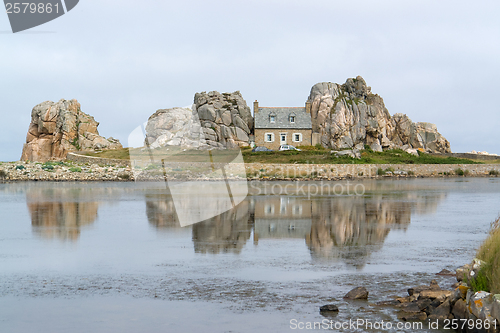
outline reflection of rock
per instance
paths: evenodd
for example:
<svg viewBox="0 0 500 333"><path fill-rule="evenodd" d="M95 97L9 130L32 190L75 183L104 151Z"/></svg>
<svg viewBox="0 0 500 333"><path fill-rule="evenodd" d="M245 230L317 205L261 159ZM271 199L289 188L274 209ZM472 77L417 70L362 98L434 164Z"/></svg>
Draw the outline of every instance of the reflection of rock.
<svg viewBox="0 0 500 333"><path fill-rule="evenodd" d="M55 188L45 189L40 188L27 190L27 203L30 213L34 232L44 238L54 238L75 240L79 237L81 227L92 224L97 217L97 213L99 204L96 202L81 201L79 196L74 194L79 192L69 188Z"/></svg>
<svg viewBox="0 0 500 333"><path fill-rule="evenodd" d="M318 197L312 200L306 200L300 197L271 195L253 197L255 204L255 220L254 241L270 238L304 238L314 257L339 258L360 267L364 265L363 261L369 254L382 246L390 230L399 229L405 230L411 222L411 214L415 212L421 213L435 210L439 202L447 196L443 193L437 193L430 195L421 195L412 193L412 188L405 185L383 184L375 182L363 184L366 191L377 193L369 196L329 197ZM396 194L398 198L388 197L389 193Z"/></svg>
<svg viewBox="0 0 500 333"><path fill-rule="evenodd" d="M194 244L195 252L200 253L211 253L215 254L221 252L226 253L228 252L239 253L250 237L253 218L252 210L248 198L234 208L222 214L215 217L193 225L193 234L192 236Z"/></svg>
<svg viewBox="0 0 500 333"><path fill-rule="evenodd" d="M411 220L411 203L405 202L384 201L379 198L351 197L347 199L325 200L313 200L313 221L310 233L306 238L306 242L314 255L324 257L341 257L347 259L365 256L374 249L371 245L382 245L391 228L407 228Z"/></svg>
<svg viewBox="0 0 500 333"><path fill-rule="evenodd" d="M149 223L160 229L169 228L181 228L176 214L174 203L170 196L164 195L158 195L154 196L150 195L146 197L146 210L147 216Z"/></svg>

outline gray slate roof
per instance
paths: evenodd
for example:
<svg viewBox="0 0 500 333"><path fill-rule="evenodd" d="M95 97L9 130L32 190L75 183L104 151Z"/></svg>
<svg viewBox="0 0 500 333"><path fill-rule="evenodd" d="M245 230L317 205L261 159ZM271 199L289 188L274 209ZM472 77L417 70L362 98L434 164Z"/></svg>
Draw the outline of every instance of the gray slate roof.
<svg viewBox="0 0 500 333"><path fill-rule="evenodd" d="M255 119L255 129L312 129L311 115L306 112L305 107L259 107L257 114L254 115ZM289 122L289 117L291 114L295 115L295 123ZM269 119L272 114L276 116L276 121L272 124Z"/></svg>

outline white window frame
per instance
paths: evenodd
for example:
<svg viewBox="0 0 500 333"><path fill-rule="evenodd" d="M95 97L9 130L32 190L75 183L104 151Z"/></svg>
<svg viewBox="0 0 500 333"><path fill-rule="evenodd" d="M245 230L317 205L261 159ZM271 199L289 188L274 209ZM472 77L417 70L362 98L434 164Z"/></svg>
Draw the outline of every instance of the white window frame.
<svg viewBox="0 0 500 333"><path fill-rule="evenodd" d="M274 142L274 133L265 133L264 137L264 141L267 142ZM268 136L270 135L271 136L271 140L268 140Z"/></svg>
<svg viewBox="0 0 500 333"><path fill-rule="evenodd" d="M280 145L287 144L287 133L280 133ZM282 136L284 135L285 136L285 140L282 140Z"/></svg>
<svg viewBox="0 0 500 333"><path fill-rule="evenodd" d="M269 118L270 123L275 123L276 121L276 115L270 115Z"/></svg>
<svg viewBox="0 0 500 333"><path fill-rule="evenodd" d="M290 115L290 119L289 117L290 123L295 123L296 116L294 115Z"/></svg>
<svg viewBox="0 0 500 333"><path fill-rule="evenodd" d="M292 141L295 142L302 142L303 139L302 134L303 133L293 133L292 137ZM296 135L299 135L299 140L296 140Z"/></svg>

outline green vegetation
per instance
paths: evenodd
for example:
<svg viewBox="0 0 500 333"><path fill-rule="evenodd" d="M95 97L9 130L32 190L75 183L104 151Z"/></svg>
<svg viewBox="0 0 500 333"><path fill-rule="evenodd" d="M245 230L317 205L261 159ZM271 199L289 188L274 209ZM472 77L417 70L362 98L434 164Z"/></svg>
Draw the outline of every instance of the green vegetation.
<svg viewBox="0 0 500 333"><path fill-rule="evenodd" d="M499 229L500 221L500 216L492 223L491 231L488 237L477 251L476 257L486 263L476 276L475 281L476 282L470 281L471 283L476 283L476 288L485 288L480 290L488 291L494 293L500 293L500 227Z"/></svg>
<svg viewBox="0 0 500 333"><path fill-rule="evenodd" d="M459 176L467 176L469 174L469 170L465 169L467 170L463 170L460 168L458 168L454 170L455 174Z"/></svg>
<svg viewBox="0 0 500 333"><path fill-rule="evenodd" d="M500 172L497 170L490 170L489 175L494 176L499 176L500 174Z"/></svg>
<svg viewBox="0 0 500 333"><path fill-rule="evenodd" d="M361 160L347 156L341 156L337 157L328 150L322 147L318 148L311 146L304 147L299 147L302 151L251 152L251 150L243 150L243 157L246 163L274 163L291 164L295 163L304 164L395 164L482 164L482 162L453 157L435 156L424 153L420 153L416 156L399 149L389 150L382 152L375 152L370 149L365 149L361 151Z"/></svg>
<svg viewBox="0 0 500 333"><path fill-rule="evenodd" d="M468 285L470 285L470 286L474 292L483 291L490 292L490 287L489 282L486 271L488 271L487 267L484 267L479 270L474 278L467 280Z"/></svg>
<svg viewBox="0 0 500 333"><path fill-rule="evenodd" d="M23 170L26 168L22 165L17 165L16 168L16 170Z"/></svg>
<svg viewBox="0 0 500 333"><path fill-rule="evenodd" d="M72 172L82 172L82 171L81 167L71 167L69 170Z"/></svg>
<svg viewBox="0 0 500 333"><path fill-rule="evenodd" d="M0 178L5 178L9 175L8 174L5 170L1 169L0 170Z"/></svg>
<svg viewBox="0 0 500 333"><path fill-rule="evenodd" d="M78 142L78 138L76 136L70 143L78 150L82 149L81 148Z"/></svg>
<svg viewBox="0 0 500 333"><path fill-rule="evenodd" d="M346 156L336 157L330 150L319 145L314 146L299 146L300 151L286 151L252 152L252 148L241 148L244 161L248 163L287 164L403 164L483 164L483 162L467 159L453 157L437 156L419 152L418 156L413 155L398 149L389 150L382 152L373 152L368 145L361 152L361 159L357 159ZM208 152L204 151L192 150L184 151L176 147L169 147L168 150L157 149L152 150L154 160L160 162L162 158L166 161L183 161L202 162L208 160ZM136 157L142 158L146 160L150 159L150 154L147 150L123 148L124 149L105 150L101 152L88 152L87 155L97 157L115 159L128 159L131 152ZM236 156L235 151L227 150L214 151L212 158L214 162L218 162L231 161ZM463 170L463 175L467 175L468 170Z"/></svg>

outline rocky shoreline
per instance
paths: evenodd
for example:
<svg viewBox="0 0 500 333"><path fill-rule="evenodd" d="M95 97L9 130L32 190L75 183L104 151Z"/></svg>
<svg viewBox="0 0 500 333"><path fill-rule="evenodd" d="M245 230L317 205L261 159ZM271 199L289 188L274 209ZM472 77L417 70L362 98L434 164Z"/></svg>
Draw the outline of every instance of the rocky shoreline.
<svg viewBox="0 0 500 333"><path fill-rule="evenodd" d="M424 285L413 287L407 290L408 295L399 297L394 296L387 300L376 302L375 306L383 306L393 307L397 312L398 319L404 322L426 322L423 326L435 330L441 329L467 333L496 333L500 332L500 294L493 294L479 290L475 290L471 287L472 283L485 263L478 259L474 259L471 264L467 264L453 271L445 269L435 275L455 277L457 282L446 288L441 288L436 280L432 280L429 285ZM348 292L343 298L349 300L368 300L369 291L363 287L357 287ZM328 304L320 307L320 313L325 316L342 311L334 304Z"/></svg>
<svg viewBox="0 0 500 333"><path fill-rule="evenodd" d="M268 181L328 181L345 180L413 178L444 177L498 177L500 164L462 165L350 165L335 164L329 165L295 164L288 165L272 164L248 163L245 167L247 180ZM103 159L99 159L98 163L79 163L74 161L58 162L0 162L0 182L11 181L132 181L139 180L162 181L165 176L161 169L141 170L141 176L126 163L118 163L114 160L103 164ZM166 170L169 179L188 180L213 180L203 175L197 174L177 164ZM244 179L244 176L228 171L228 179ZM462 174L453 170L462 170Z"/></svg>

